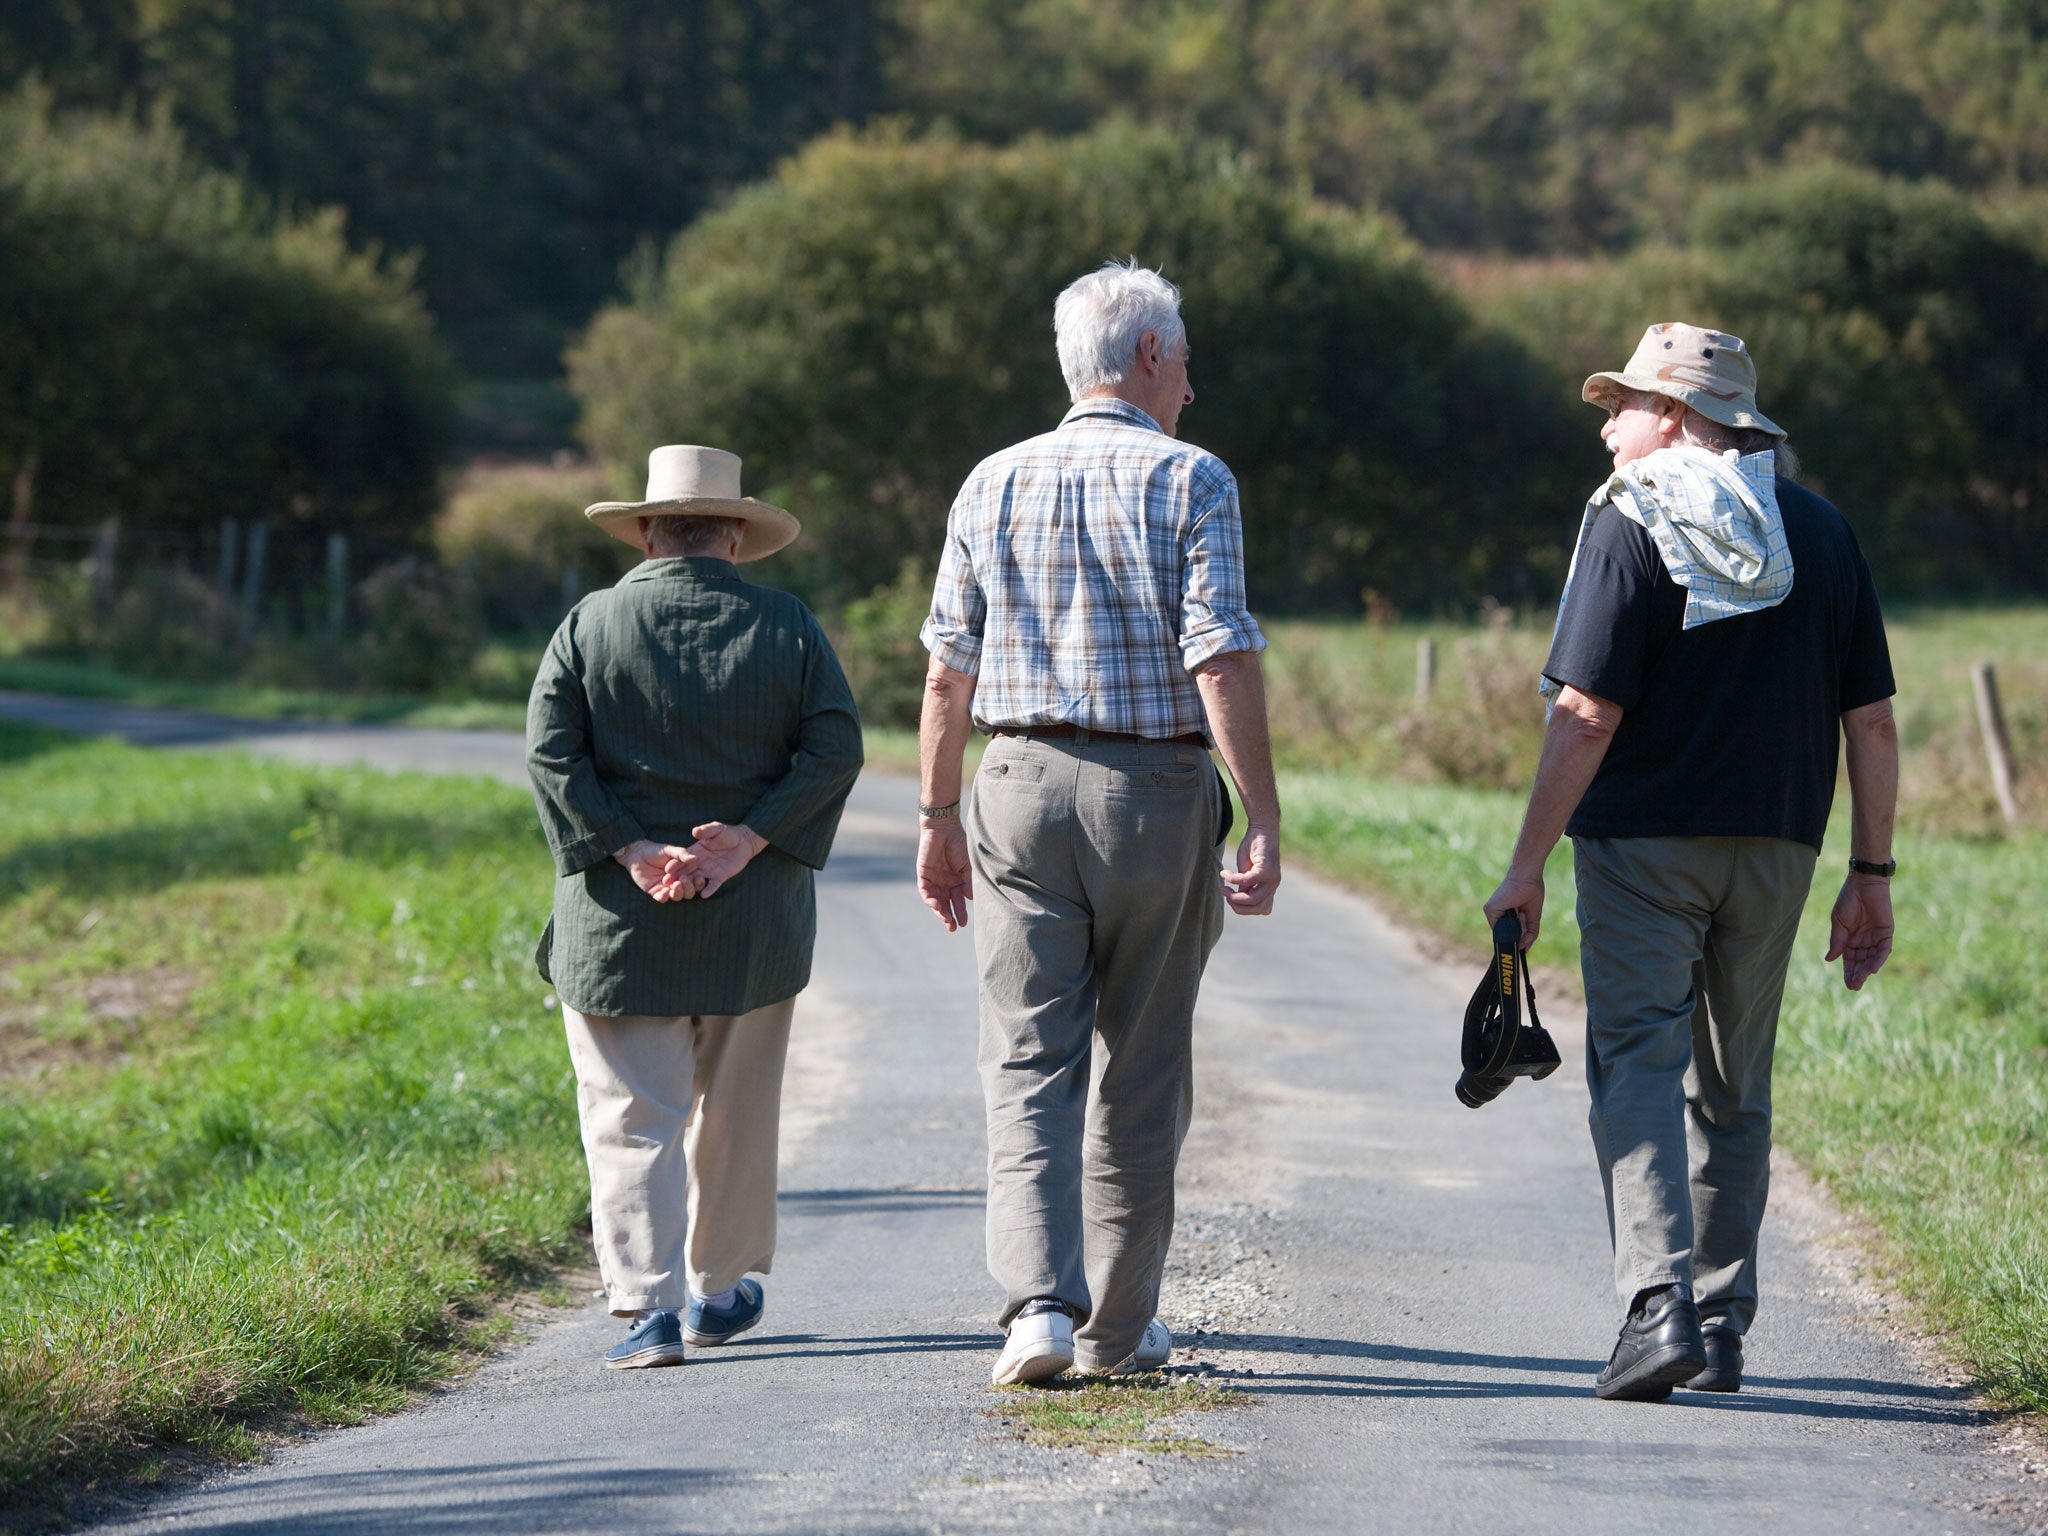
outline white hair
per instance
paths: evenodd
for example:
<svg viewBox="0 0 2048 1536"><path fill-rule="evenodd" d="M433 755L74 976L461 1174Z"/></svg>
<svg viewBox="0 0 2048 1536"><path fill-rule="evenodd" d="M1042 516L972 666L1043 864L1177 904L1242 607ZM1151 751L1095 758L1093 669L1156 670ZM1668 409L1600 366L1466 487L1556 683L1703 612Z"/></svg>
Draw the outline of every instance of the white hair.
<svg viewBox="0 0 2048 1536"><path fill-rule="evenodd" d="M1138 266L1135 257L1124 263L1113 261L1073 282L1059 296L1055 304L1054 327L1062 372L1073 400L1100 393L1123 381L1133 370L1138 342L1147 331L1157 334L1163 356L1170 357L1186 346L1185 326L1180 315L1180 291L1156 271Z"/></svg>

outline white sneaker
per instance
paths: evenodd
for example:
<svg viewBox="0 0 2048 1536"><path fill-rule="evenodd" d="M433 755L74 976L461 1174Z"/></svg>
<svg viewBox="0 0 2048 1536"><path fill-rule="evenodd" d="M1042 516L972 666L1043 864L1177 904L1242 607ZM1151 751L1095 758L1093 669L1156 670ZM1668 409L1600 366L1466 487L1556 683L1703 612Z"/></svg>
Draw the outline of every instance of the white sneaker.
<svg viewBox="0 0 2048 1536"><path fill-rule="evenodd" d="M1033 1385L1045 1382L1067 1370L1074 1360L1073 1326L1071 1318L1061 1311L1048 1311L1014 1319L1009 1326L1006 1342L991 1375L994 1385Z"/></svg>
<svg viewBox="0 0 2048 1536"><path fill-rule="evenodd" d="M1088 1370L1083 1374L1105 1377L1141 1374L1159 1370L1168 1363L1173 1345L1172 1336L1166 1326L1155 1317L1148 1323L1134 1352L1128 1359L1117 1365Z"/></svg>

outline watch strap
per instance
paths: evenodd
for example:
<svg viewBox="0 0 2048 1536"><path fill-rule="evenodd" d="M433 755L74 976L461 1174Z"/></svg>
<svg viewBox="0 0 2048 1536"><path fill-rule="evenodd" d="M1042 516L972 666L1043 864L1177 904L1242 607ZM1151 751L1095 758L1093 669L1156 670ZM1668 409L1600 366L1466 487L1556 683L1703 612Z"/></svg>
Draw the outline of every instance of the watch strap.
<svg viewBox="0 0 2048 1536"><path fill-rule="evenodd" d="M1852 872L1889 879L1895 874L1897 867L1896 858L1880 862L1864 860L1851 856L1848 861L1849 868Z"/></svg>

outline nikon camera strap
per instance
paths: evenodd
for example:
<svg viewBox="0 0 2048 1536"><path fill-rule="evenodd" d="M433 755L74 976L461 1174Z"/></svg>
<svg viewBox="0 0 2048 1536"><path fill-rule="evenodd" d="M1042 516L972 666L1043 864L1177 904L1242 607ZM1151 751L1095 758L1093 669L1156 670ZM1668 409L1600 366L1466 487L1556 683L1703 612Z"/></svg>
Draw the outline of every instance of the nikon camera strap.
<svg viewBox="0 0 2048 1536"><path fill-rule="evenodd" d="M1504 1075L1514 1050L1520 1028L1521 998L1526 993L1530 1023L1541 1028L1533 987L1520 943L1520 920L1513 911L1504 914L1494 927L1494 955L1492 965L1475 992L1465 1012L1461 1049L1462 1063L1468 1074L1490 1079Z"/></svg>

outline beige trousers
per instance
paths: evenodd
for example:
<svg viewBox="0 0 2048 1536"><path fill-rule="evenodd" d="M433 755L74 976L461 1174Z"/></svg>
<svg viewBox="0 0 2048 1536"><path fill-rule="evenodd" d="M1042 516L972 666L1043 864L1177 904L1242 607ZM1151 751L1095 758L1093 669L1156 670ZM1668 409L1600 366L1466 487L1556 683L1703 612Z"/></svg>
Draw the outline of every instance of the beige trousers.
<svg viewBox="0 0 2048 1536"><path fill-rule="evenodd" d="M730 1287L749 1271L769 1273L775 1245L779 1106L794 998L739 1016L588 1016L563 1006L570 1056L576 1073L581 1130L591 1180L593 1233L601 1272L614 1315L687 1305L686 1288L712 1295Z"/></svg>

